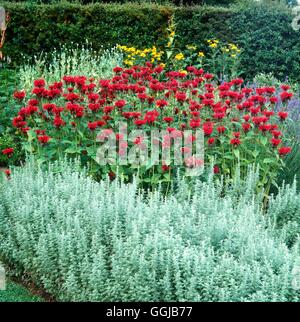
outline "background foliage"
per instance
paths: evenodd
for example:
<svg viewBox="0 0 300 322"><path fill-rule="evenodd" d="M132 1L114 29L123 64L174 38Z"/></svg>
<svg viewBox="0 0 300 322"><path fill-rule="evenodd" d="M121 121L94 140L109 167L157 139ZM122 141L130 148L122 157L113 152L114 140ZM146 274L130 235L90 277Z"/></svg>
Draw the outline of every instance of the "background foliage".
<svg viewBox="0 0 300 322"><path fill-rule="evenodd" d="M58 48L61 43L84 43L87 38L95 50L117 44L131 45L139 48L148 47L154 44L161 45L166 43L166 30L169 19L173 13L178 27L176 28L181 48L192 43L199 45L209 38L217 38L222 40L235 42L244 49L242 60L242 71L249 79L260 72L272 72L282 80L288 76L295 80L300 80L299 33L293 30L291 24L293 16L290 8L277 2L266 3L248 2L241 1L241 3L228 7L190 6L174 7L170 5L157 5L145 3L108 4L98 3L86 5L75 4L66 2L48 5L39 5L32 3L7 3L3 4L12 17L8 29L4 52L16 64L22 61L22 55L30 57L41 51L50 52L54 47Z"/></svg>

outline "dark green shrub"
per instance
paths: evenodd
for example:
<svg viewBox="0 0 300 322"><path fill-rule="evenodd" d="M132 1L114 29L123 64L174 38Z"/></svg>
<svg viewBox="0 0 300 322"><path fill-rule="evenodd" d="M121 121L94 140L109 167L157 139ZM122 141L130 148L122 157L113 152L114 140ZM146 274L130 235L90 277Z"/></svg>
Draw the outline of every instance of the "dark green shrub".
<svg viewBox="0 0 300 322"><path fill-rule="evenodd" d="M300 52L299 32L293 30L292 25L293 16L290 8L283 4L275 3L260 3L239 1L241 4L228 7L188 6L177 7L165 5L126 3L127 4L108 4L98 3L86 5L66 3L40 5L29 3L4 3L5 7L11 16L11 21L7 31L7 37L3 53L12 58L14 65L22 62L22 54L29 58L41 51L48 52L61 44L82 43L87 39L97 51L101 46L108 47L115 44L132 45L139 48L165 44L166 30L170 17L174 14L177 25L177 31L182 48L189 44L201 45L209 38L216 38L226 41L234 42L244 49L242 60L242 67L243 75L250 79L259 72L272 72L282 81L288 76L297 81L300 79Z"/></svg>

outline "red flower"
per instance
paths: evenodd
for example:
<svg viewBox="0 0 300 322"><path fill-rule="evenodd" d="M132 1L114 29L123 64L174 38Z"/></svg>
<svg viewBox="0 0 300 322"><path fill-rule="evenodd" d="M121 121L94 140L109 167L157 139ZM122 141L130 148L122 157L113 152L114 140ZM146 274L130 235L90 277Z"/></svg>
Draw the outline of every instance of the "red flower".
<svg viewBox="0 0 300 322"><path fill-rule="evenodd" d="M18 100L21 101L25 98L26 94L26 92L24 91L16 91L15 93L14 91L13 97Z"/></svg>
<svg viewBox="0 0 300 322"><path fill-rule="evenodd" d="M278 151L281 156L284 156L291 152L292 149L289 147L282 147L278 149Z"/></svg>
<svg viewBox="0 0 300 322"><path fill-rule="evenodd" d="M200 119L191 119L190 122L190 127L192 128L196 128L200 127L201 121Z"/></svg>
<svg viewBox="0 0 300 322"><path fill-rule="evenodd" d="M246 114L248 115L244 115L243 118L247 123L250 119L250 115Z"/></svg>
<svg viewBox="0 0 300 322"><path fill-rule="evenodd" d="M206 122L208 123L204 123L203 126L203 131L205 136L210 136L212 134L213 130L213 124L210 122Z"/></svg>
<svg viewBox="0 0 300 322"><path fill-rule="evenodd" d="M251 127L250 123L243 123L242 125L244 132L248 132L251 128Z"/></svg>
<svg viewBox="0 0 300 322"><path fill-rule="evenodd" d="M46 135L41 135L43 136L38 136L38 140L41 144L45 145L43 144L47 144L50 139L50 137Z"/></svg>
<svg viewBox="0 0 300 322"><path fill-rule="evenodd" d="M271 103L275 104L276 103L278 102L278 98L276 97L270 97L270 99L269 99Z"/></svg>
<svg viewBox="0 0 300 322"><path fill-rule="evenodd" d="M280 88L284 91L286 91L290 89L291 87L290 86L286 84L282 84L281 86L280 84Z"/></svg>
<svg viewBox="0 0 300 322"><path fill-rule="evenodd" d="M123 68L118 66L117 65L114 69L113 67L113 71L116 73L120 73L119 72L123 71Z"/></svg>
<svg viewBox="0 0 300 322"><path fill-rule="evenodd" d="M148 122L147 121L146 119L135 119L134 121L135 125L140 126L144 125Z"/></svg>
<svg viewBox="0 0 300 322"><path fill-rule="evenodd" d="M213 169L214 173L216 174L220 173L220 169L216 164Z"/></svg>
<svg viewBox="0 0 300 322"><path fill-rule="evenodd" d="M36 79L38 80L34 80L34 86L37 87L45 87L46 84L44 79Z"/></svg>
<svg viewBox="0 0 300 322"><path fill-rule="evenodd" d="M230 144L235 146L236 147L241 144L241 140L238 138L234 138L230 140Z"/></svg>
<svg viewBox="0 0 300 322"><path fill-rule="evenodd" d="M114 109L114 107L112 106L105 106L103 110L105 114L110 114Z"/></svg>
<svg viewBox="0 0 300 322"><path fill-rule="evenodd" d="M14 149L12 148L7 148L3 150L2 151L3 156L4 155L8 155L6 156L11 157L13 155L14 151Z"/></svg>
<svg viewBox="0 0 300 322"><path fill-rule="evenodd" d="M177 101L182 103L182 102L186 101L187 97L185 92L177 92L175 96L175 97L177 100Z"/></svg>
<svg viewBox="0 0 300 322"><path fill-rule="evenodd" d="M215 142L215 138L211 137L210 137L207 142L208 142L209 145L213 145Z"/></svg>
<svg viewBox="0 0 300 322"><path fill-rule="evenodd" d="M92 131L94 131L98 126L98 122L89 122L88 124L88 128Z"/></svg>
<svg viewBox="0 0 300 322"><path fill-rule="evenodd" d="M219 126L217 129L217 130L219 134L223 134L226 130L227 129L223 126Z"/></svg>
<svg viewBox="0 0 300 322"><path fill-rule="evenodd" d="M281 139L273 138L271 140L271 145L272 143L273 147L277 147L282 141Z"/></svg>
<svg viewBox="0 0 300 322"><path fill-rule="evenodd" d="M65 125L66 123L59 117L55 117L54 122L53 120L53 125L57 128L59 128Z"/></svg>
<svg viewBox="0 0 300 322"><path fill-rule="evenodd" d="M285 92L281 92L283 93L280 93L281 100L284 102L285 101L290 99L293 95L293 93Z"/></svg>
<svg viewBox="0 0 300 322"><path fill-rule="evenodd" d="M9 178L11 174L11 171L9 169L5 169L7 170L4 170L5 175Z"/></svg>
<svg viewBox="0 0 300 322"><path fill-rule="evenodd" d="M168 123L174 122L172 121L174 120L173 117L164 117L163 120Z"/></svg>
<svg viewBox="0 0 300 322"><path fill-rule="evenodd" d="M29 105L35 106L38 105L39 101L38 103L38 100L34 99L30 99L28 102L28 106Z"/></svg>
<svg viewBox="0 0 300 322"><path fill-rule="evenodd" d="M156 102L156 106L160 107L161 108L168 105L168 102L165 100L157 100Z"/></svg>
<svg viewBox="0 0 300 322"><path fill-rule="evenodd" d="M133 142L135 145L140 145L143 141L143 137L139 136L135 138Z"/></svg>
<svg viewBox="0 0 300 322"><path fill-rule="evenodd" d="M240 132L234 132L233 135L235 138L240 138Z"/></svg>
<svg viewBox="0 0 300 322"><path fill-rule="evenodd" d="M276 138L280 137L282 134L282 132L277 130L273 130L272 132L271 130L272 135Z"/></svg>
<svg viewBox="0 0 300 322"><path fill-rule="evenodd" d="M115 102L115 106L121 109L122 108L126 105L126 101L124 100L119 100Z"/></svg>
<svg viewBox="0 0 300 322"><path fill-rule="evenodd" d="M285 120L288 116L288 112L283 111L279 111L281 112L278 112L278 116L279 116L281 120Z"/></svg>
<svg viewBox="0 0 300 322"><path fill-rule="evenodd" d="M170 166L166 165L162 165L162 167L161 167L163 172L166 172L170 170Z"/></svg>

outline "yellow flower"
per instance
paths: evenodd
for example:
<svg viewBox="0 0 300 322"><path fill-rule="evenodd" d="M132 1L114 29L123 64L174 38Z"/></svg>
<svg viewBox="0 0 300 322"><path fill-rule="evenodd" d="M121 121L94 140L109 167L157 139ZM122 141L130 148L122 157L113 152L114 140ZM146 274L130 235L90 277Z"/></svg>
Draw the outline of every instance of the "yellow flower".
<svg viewBox="0 0 300 322"><path fill-rule="evenodd" d="M231 57L234 58L236 57L236 54L232 54Z"/></svg>
<svg viewBox="0 0 300 322"><path fill-rule="evenodd" d="M143 51L141 54L140 52L140 57L146 57L146 55Z"/></svg>
<svg viewBox="0 0 300 322"><path fill-rule="evenodd" d="M185 74L189 73L185 70L181 70L178 72Z"/></svg>
<svg viewBox="0 0 300 322"><path fill-rule="evenodd" d="M164 68L166 65L164 63L160 63L160 66Z"/></svg>
<svg viewBox="0 0 300 322"><path fill-rule="evenodd" d="M199 57L204 57L205 56L204 52L200 51L198 54Z"/></svg>
<svg viewBox="0 0 300 322"><path fill-rule="evenodd" d="M170 32L170 37L174 37L175 35L175 31L171 31L173 32Z"/></svg>
<svg viewBox="0 0 300 322"><path fill-rule="evenodd" d="M212 48L217 48L218 44L217 46L217 43L212 43L208 46Z"/></svg>
<svg viewBox="0 0 300 322"><path fill-rule="evenodd" d="M133 61L129 60L124 60L124 64L129 66L133 66Z"/></svg>
<svg viewBox="0 0 300 322"><path fill-rule="evenodd" d="M177 60L183 60L184 58L184 57L183 53L180 53L176 55L175 58Z"/></svg>

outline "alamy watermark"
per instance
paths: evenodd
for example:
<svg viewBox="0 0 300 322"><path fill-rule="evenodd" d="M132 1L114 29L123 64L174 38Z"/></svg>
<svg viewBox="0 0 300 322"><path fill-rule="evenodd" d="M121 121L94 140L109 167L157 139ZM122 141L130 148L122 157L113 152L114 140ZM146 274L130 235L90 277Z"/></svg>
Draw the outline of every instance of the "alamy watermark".
<svg viewBox="0 0 300 322"><path fill-rule="evenodd" d="M292 21L292 27L295 31L299 31L300 29L300 5L297 6L292 9L292 12L294 16L295 16Z"/></svg>
<svg viewBox="0 0 300 322"><path fill-rule="evenodd" d="M0 30L2 31L6 29L6 13L4 7L0 6Z"/></svg>
<svg viewBox="0 0 300 322"><path fill-rule="evenodd" d="M127 123L123 122L118 124L118 131L117 133L110 129L104 129L97 134L97 141L100 145L97 151L96 160L101 166L110 165L131 165L137 167L143 166L150 167L157 165L164 167L175 166L180 166L185 167L186 175L191 176L195 176L199 175L203 172L204 164L204 134L201 129L193 130L187 130L181 131L176 129L160 130L156 129L150 130L141 129L128 131Z"/></svg>
<svg viewBox="0 0 300 322"><path fill-rule="evenodd" d="M1 263L0 266L0 291L2 291L6 289L6 280L5 271L4 267L1 266Z"/></svg>
<svg viewBox="0 0 300 322"><path fill-rule="evenodd" d="M292 288L297 291L300 290L300 265L295 265L292 271Z"/></svg>

